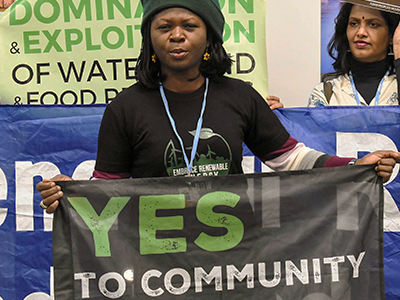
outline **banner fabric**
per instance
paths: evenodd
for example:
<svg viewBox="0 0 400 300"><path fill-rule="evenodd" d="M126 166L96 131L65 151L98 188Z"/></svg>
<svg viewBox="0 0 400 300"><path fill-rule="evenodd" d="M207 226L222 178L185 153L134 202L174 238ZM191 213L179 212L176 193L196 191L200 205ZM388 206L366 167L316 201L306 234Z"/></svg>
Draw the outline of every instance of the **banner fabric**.
<svg viewBox="0 0 400 300"><path fill-rule="evenodd" d="M385 299L383 283L382 215L383 201L382 185L372 166L344 167L269 174L222 176L218 177L130 179L107 181L96 180L90 181L59 182L64 193L54 218L53 245L55 280L55 299L225 299Z"/></svg>

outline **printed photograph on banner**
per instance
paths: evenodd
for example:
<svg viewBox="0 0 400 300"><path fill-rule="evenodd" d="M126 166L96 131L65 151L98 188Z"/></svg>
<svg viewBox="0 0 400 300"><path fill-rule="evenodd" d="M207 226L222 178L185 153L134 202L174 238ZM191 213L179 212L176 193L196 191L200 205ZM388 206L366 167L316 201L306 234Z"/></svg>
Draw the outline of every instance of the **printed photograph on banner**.
<svg viewBox="0 0 400 300"><path fill-rule="evenodd" d="M16 1L17 0L0 0L0 11L4 11L5 10L9 7L12 6L10 5Z"/></svg>
<svg viewBox="0 0 400 300"><path fill-rule="evenodd" d="M140 0L124 1L48 1L20 0L0 15L0 56L2 60L0 67L0 105L85 105L110 103L118 93L136 82L135 73L136 62L141 48L142 38L140 30L143 8ZM234 62L228 75L242 79L252 85L262 94L267 94L268 83L265 32L266 0L250 0L246 1L221 1L221 8L225 18L224 45ZM11 0L0 0L4 6Z"/></svg>
<svg viewBox="0 0 400 300"><path fill-rule="evenodd" d="M343 1L355 4L357 4L376 9L378 9L389 12L394 13L400 14L400 1L398 0L343 0Z"/></svg>

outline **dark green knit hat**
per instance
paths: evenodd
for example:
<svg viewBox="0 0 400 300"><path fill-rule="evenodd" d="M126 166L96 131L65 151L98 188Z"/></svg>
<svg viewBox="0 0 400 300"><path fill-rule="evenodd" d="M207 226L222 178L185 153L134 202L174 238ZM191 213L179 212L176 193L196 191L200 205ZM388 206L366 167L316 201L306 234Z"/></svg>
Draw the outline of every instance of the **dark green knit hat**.
<svg viewBox="0 0 400 300"><path fill-rule="evenodd" d="M222 41L225 20L223 15L221 11L220 5L218 0L141 0L143 8L142 28L144 28L145 23L149 21L152 16L161 11L168 8L175 7L181 7L189 10L201 17L208 27L214 31L218 38ZM143 29L142 30L143 35Z"/></svg>

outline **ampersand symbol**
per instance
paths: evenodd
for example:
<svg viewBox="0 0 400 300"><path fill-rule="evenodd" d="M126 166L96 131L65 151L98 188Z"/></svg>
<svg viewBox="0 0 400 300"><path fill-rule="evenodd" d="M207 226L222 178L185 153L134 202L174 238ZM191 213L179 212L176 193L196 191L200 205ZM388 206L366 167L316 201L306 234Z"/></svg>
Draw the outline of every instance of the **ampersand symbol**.
<svg viewBox="0 0 400 300"><path fill-rule="evenodd" d="M22 99L18 96L16 97L15 97L14 101L15 99L14 105L22 105L21 100Z"/></svg>
<svg viewBox="0 0 400 300"><path fill-rule="evenodd" d="M21 49L17 48L18 44L17 42L12 42L11 45L12 49L11 47L10 52L12 54L20 54L20 50Z"/></svg>

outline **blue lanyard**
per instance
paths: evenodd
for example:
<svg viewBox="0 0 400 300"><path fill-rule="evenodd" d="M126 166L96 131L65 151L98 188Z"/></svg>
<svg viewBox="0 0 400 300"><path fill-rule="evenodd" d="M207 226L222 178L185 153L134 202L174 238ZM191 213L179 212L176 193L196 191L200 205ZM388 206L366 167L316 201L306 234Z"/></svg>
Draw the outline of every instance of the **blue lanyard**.
<svg viewBox="0 0 400 300"><path fill-rule="evenodd" d="M381 80L375 96L375 105L378 106L380 96L384 80L385 80L386 76L390 75L389 74L389 70L388 70ZM359 94L356 88L355 84L354 79L351 72L350 71L349 75L351 82L354 94L357 102L359 106L361 106L361 102L359 98Z"/></svg>
<svg viewBox="0 0 400 300"><path fill-rule="evenodd" d="M191 158L189 163L189 161L185 151L185 147L184 146L183 141L177 130L175 123L170 111L167 99L165 95L163 87L161 82L159 87L161 96L169 119L173 130L180 143L184 157L188 172L190 173L192 169L194 160L198 146L199 139L202 126L204 111L205 111L207 94L208 94L208 89L209 81L206 77L206 84L203 101L200 115L198 120L194 139L191 154Z"/></svg>

